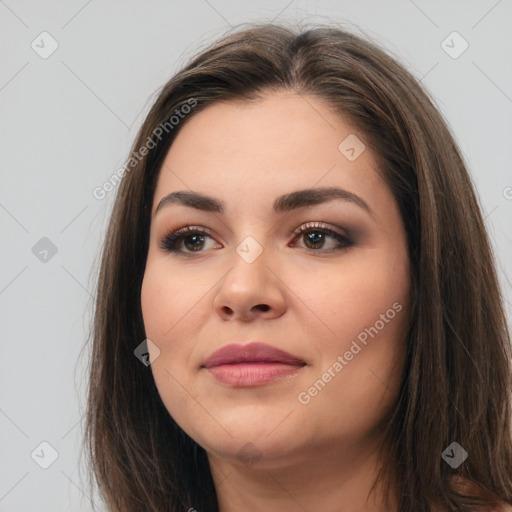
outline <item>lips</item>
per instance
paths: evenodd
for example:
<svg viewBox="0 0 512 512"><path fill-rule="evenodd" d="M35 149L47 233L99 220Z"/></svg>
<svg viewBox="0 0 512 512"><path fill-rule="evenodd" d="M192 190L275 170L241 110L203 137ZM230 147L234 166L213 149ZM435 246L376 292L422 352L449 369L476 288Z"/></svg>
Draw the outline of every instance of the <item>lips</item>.
<svg viewBox="0 0 512 512"><path fill-rule="evenodd" d="M239 388L248 388L265 385L278 381L282 382L296 376L306 364L303 360L284 351L260 342L253 342L246 345L230 344L213 353L204 363L203 368L207 370L215 380L230 387Z"/></svg>
<svg viewBox="0 0 512 512"><path fill-rule="evenodd" d="M246 345L234 344L227 345L216 351L204 362L203 367L208 369L224 365L250 363L275 363L286 364L296 366L304 366L306 363L302 360L284 351L267 344L260 342L252 342Z"/></svg>

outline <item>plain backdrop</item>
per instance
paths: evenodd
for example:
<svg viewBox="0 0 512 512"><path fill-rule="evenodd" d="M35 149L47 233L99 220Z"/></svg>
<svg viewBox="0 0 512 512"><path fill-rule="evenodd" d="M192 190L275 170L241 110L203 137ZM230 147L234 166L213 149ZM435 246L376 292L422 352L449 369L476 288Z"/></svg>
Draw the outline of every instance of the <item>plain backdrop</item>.
<svg viewBox="0 0 512 512"><path fill-rule="evenodd" d="M91 300L101 241L115 194L98 201L92 192L125 162L132 141L158 90L187 59L233 26L252 21L273 21L320 23L335 21L356 32L372 38L399 59L425 85L450 125L477 188L495 250L508 313L511 319L512 231L512 69L511 0L433 1L260 0L254 1L203 0L171 1L55 0L48 2L0 0L0 226L1 232L0 299L1 337L0 380L0 512L91 511L90 499L106 510L97 496L89 496L79 471L86 375L79 353L85 342L91 318Z"/></svg>

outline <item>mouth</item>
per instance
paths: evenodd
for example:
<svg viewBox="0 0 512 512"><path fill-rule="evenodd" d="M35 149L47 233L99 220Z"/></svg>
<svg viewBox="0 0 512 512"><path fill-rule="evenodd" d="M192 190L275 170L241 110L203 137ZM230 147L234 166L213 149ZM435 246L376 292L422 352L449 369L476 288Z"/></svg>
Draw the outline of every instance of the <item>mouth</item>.
<svg viewBox="0 0 512 512"><path fill-rule="evenodd" d="M236 387L249 387L263 385L281 379L293 377L306 365L304 361L293 355L264 343L258 342L253 342L246 345L234 344L228 345L215 352L207 359L203 365L216 380L228 385Z"/></svg>

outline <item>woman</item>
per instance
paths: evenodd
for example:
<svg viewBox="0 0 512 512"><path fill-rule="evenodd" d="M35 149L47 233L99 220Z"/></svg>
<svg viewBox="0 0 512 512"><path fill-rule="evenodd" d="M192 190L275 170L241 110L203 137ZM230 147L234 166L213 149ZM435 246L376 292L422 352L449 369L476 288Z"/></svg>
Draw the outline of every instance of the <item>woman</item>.
<svg viewBox="0 0 512 512"><path fill-rule="evenodd" d="M279 25L259 25L228 35L193 59L165 85L140 130L120 183L104 247L98 286L87 422L87 438L92 467L109 511L218 510L436 511L507 510L512 500L510 336L482 215L460 152L439 112L411 74L375 45L336 27L319 27L298 33Z"/></svg>

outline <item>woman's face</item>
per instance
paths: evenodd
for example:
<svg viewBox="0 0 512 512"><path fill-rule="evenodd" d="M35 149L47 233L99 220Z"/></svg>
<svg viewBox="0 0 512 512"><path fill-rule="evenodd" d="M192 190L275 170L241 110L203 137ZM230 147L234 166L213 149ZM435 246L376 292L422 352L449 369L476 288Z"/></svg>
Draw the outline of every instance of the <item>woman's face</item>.
<svg viewBox="0 0 512 512"><path fill-rule="evenodd" d="M409 310L410 279L406 237L400 214L390 189L378 175L376 159L366 144L365 137L316 98L286 91L268 94L260 102L216 103L195 115L184 125L169 150L159 176L153 202L149 249L142 287L141 299L146 335L161 352L153 351L151 368L160 396L171 416L212 457L247 465L247 459L264 468L306 460L316 454L369 446L396 397L402 375ZM259 352L247 361L232 353L233 362L210 368L203 367L214 352L229 344L246 345L257 340L295 356L294 364L272 362L271 354ZM164 197L178 191L208 196L216 202L168 200L156 209ZM188 225L205 233L185 233L183 238L163 244L168 234ZM305 190L319 192L325 189L340 189L337 195L303 194L287 197Z"/></svg>

